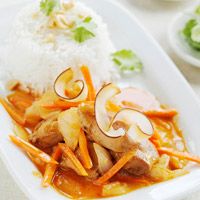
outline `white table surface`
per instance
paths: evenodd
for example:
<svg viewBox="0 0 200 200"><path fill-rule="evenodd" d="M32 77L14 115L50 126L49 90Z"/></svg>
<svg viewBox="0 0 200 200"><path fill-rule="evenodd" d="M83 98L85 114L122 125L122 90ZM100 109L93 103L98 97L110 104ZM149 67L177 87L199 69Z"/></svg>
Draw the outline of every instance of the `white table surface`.
<svg viewBox="0 0 200 200"><path fill-rule="evenodd" d="M178 12L197 2L197 0L190 0L183 2L170 2L159 0L115 0L122 4L130 10L134 14L135 14L140 21L159 43L173 60L198 95L200 98L200 68L195 68L187 64L177 57L171 49L168 42L167 35L167 31L169 23L176 14ZM20 190L9 174L7 170L0 159L0 200L26 200L27 198ZM14 3L22 1L20 0L0 0L0 7L8 5ZM200 200L200 191L195 194L190 195L190 197L186 200Z"/></svg>

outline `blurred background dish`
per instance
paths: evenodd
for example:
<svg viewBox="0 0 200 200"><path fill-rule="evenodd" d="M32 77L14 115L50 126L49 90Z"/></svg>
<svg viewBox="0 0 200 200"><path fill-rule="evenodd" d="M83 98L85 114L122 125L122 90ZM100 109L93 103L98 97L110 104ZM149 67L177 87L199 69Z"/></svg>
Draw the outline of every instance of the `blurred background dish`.
<svg viewBox="0 0 200 200"><path fill-rule="evenodd" d="M181 31L185 26L185 25L190 18L191 20L191 14L187 13L179 13L174 19L171 24L169 28L169 32L168 33L169 37L169 41L171 46L177 55L182 59L192 65L198 67L200 67L200 52L190 47L189 45L183 37L181 37Z"/></svg>

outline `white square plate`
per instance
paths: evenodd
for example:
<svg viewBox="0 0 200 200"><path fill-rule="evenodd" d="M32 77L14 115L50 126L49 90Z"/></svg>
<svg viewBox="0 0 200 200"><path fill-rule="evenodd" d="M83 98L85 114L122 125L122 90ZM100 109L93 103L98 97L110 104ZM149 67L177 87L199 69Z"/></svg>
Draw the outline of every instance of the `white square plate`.
<svg viewBox="0 0 200 200"><path fill-rule="evenodd" d="M179 72L174 64L147 32L144 28L140 26L136 19L122 7L118 5L113 1L105 0L98 1L90 0L83 0L86 4L96 10L103 18L108 25L112 40L117 49L126 48L131 48L137 53L143 62L144 66L144 71L140 74L135 74L130 78L125 80L121 80L121 84L130 84L145 88L155 94L161 102L176 108L180 114L180 124L186 138L188 146L193 153L200 154L200 106L199 101L188 84ZM29 199L40 200L62 200L67 198L54 191L52 188L44 189L40 185L41 180L32 174L36 169L30 160L15 146L9 141L8 136L12 131L12 125L10 119L2 107L0 105L0 153L3 160L7 166L14 179L25 193ZM123 200L127 199L158 200L175 199L186 196L189 193L200 187L200 168L192 166L190 174L172 180L134 191L126 195L113 198L117 200L119 199ZM12 20L23 4L18 4L0 9L0 38L2 46L12 24ZM0 89L0 94L3 92Z"/></svg>

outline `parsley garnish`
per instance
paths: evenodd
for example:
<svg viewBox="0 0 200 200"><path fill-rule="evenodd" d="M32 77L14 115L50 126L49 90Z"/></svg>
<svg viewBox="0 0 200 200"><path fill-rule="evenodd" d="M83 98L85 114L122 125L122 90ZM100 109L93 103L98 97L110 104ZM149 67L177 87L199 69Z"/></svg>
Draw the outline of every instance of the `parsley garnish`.
<svg viewBox="0 0 200 200"><path fill-rule="evenodd" d="M42 0L40 3L40 9L45 15L49 16L53 10L57 7L58 7L59 3L59 1L57 0Z"/></svg>
<svg viewBox="0 0 200 200"><path fill-rule="evenodd" d="M93 37L95 37L95 35L84 27L79 27L73 30L74 35L73 36L74 40L78 42L79 43L85 42L84 41L89 39Z"/></svg>
<svg viewBox="0 0 200 200"><path fill-rule="evenodd" d="M118 51L112 54L112 59L116 66L118 66L119 69L124 72L127 71L141 71L143 66L142 63L135 53L131 50L128 50L124 49L119 51Z"/></svg>
<svg viewBox="0 0 200 200"><path fill-rule="evenodd" d="M195 14L200 15L200 6L197 6L195 10Z"/></svg>
<svg viewBox="0 0 200 200"><path fill-rule="evenodd" d="M73 39L77 42L79 43L83 43L85 41L94 37L95 37L95 34L93 32L96 27L96 25L93 21L92 23L92 18L90 17L86 17L83 21L78 23L75 29L72 30L73 35Z"/></svg>

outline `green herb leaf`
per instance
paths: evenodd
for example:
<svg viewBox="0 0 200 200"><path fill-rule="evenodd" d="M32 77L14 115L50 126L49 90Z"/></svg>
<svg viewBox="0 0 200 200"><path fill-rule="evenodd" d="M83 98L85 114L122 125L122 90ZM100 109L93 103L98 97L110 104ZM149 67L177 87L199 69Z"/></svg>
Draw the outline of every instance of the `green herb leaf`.
<svg viewBox="0 0 200 200"><path fill-rule="evenodd" d="M92 18L89 16L85 18L83 22L86 23L87 23L91 22Z"/></svg>
<svg viewBox="0 0 200 200"><path fill-rule="evenodd" d="M73 39L77 42L79 43L83 43L85 41L94 37L95 37L95 34L93 33L95 28L97 27L95 23L93 21L92 23L92 18L89 16L85 18L82 22L78 22L76 27L73 31L72 29L73 37Z"/></svg>
<svg viewBox="0 0 200 200"><path fill-rule="evenodd" d="M135 53L131 50L128 50L124 49L119 51L118 51L112 54L112 59L116 66L118 66L120 70L124 72L127 71L141 71L143 66L142 63Z"/></svg>
<svg viewBox="0 0 200 200"><path fill-rule="evenodd" d="M195 10L195 14L200 15L200 6L197 6Z"/></svg>
<svg viewBox="0 0 200 200"><path fill-rule="evenodd" d="M73 30L74 35L73 36L74 40L78 42L79 43L81 43L93 37L95 37L95 35L90 31L84 27L82 26L83 27L79 27Z"/></svg>
<svg viewBox="0 0 200 200"><path fill-rule="evenodd" d="M182 33L182 35L187 42L192 48L196 50L200 50L200 43L193 40L192 37L192 30L196 25L197 27L198 23L196 19L190 19L186 24L184 28L181 33Z"/></svg>
<svg viewBox="0 0 200 200"><path fill-rule="evenodd" d="M40 9L45 15L49 16L53 10L57 7L58 7L59 3L59 1L57 0L42 0L40 3Z"/></svg>

